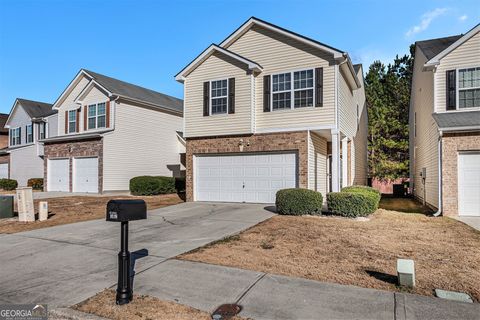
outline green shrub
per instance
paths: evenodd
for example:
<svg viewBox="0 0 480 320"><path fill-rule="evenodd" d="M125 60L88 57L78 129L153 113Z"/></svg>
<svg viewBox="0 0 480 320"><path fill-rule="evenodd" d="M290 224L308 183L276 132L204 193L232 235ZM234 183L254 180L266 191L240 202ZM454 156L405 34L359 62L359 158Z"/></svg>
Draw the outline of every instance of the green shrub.
<svg viewBox="0 0 480 320"><path fill-rule="evenodd" d="M153 195L174 193L176 192L175 185L175 178L171 177L157 176L138 176L140 177L135 177L130 180L130 192L134 195Z"/></svg>
<svg viewBox="0 0 480 320"><path fill-rule="evenodd" d="M341 216L355 218L353 217L367 216L372 213L375 212L378 207L378 196L371 192L345 192L332 192L327 194L327 201L328 209L332 214Z"/></svg>
<svg viewBox="0 0 480 320"><path fill-rule="evenodd" d="M341 190L342 192L359 193L369 194L375 198L376 199L376 203L375 210L377 209L381 198L381 194L380 191L374 188L366 186L355 185L353 186L345 187Z"/></svg>
<svg viewBox="0 0 480 320"><path fill-rule="evenodd" d="M184 193L186 189L186 181L184 177L182 178L175 178L175 187L176 191L180 193Z"/></svg>
<svg viewBox="0 0 480 320"><path fill-rule="evenodd" d="M18 186L18 184L16 180L10 179L0 179L0 189L6 190L8 191L16 189Z"/></svg>
<svg viewBox="0 0 480 320"><path fill-rule="evenodd" d="M44 179L42 178L32 178L27 181L27 185L28 187L32 187L32 189L37 190L43 190L44 183Z"/></svg>
<svg viewBox="0 0 480 320"><path fill-rule="evenodd" d="M304 215L321 214L322 207L323 203L323 198L321 193L312 190L297 188L292 188L290 189L285 189L279 190L276 194L276 206L278 214L287 215Z"/></svg>

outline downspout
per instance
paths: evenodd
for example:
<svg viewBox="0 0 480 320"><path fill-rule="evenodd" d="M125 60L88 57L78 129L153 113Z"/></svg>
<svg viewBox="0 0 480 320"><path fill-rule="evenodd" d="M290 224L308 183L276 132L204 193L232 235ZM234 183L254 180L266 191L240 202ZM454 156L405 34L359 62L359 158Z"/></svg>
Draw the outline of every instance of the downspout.
<svg viewBox="0 0 480 320"><path fill-rule="evenodd" d="M442 131L439 131L438 148L438 208L437 212L434 213L433 216L436 217L440 216L442 213Z"/></svg>

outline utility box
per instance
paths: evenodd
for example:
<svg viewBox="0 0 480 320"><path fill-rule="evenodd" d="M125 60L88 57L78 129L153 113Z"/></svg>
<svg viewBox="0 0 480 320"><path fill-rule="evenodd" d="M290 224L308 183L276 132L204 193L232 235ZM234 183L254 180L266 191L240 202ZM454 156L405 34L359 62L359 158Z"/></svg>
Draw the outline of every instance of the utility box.
<svg viewBox="0 0 480 320"><path fill-rule="evenodd" d="M0 196L0 218L12 218L14 215L14 196Z"/></svg>
<svg viewBox="0 0 480 320"><path fill-rule="evenodd" d="M48 202L44 201L40 201L39 204L39 219L40 221L44 221L48 219Z"/></svg>
<svg viewBox="0 0 480 320"><path fill-rule="evenodd" d="M33 201L33 192L31 187L16 188L17 199L18 213L20 223L21 222L31 222L35 221L35 215Z"/></svg>
<svg viewBox="0 0 480 320"><path fill-rule="evenodd" d="M107 204L106 221L121 222L126 222L136 220L147 219L147 210L145 201L141 200L110 200Z"/></svg>
<svg viewBox="0 0 480 320"><path fill-rule="evenodd" d="M415 276L414 261L410 259L398 259L397 262L397 273L399 285L409 287L414 287L415 285Z"/></svg>

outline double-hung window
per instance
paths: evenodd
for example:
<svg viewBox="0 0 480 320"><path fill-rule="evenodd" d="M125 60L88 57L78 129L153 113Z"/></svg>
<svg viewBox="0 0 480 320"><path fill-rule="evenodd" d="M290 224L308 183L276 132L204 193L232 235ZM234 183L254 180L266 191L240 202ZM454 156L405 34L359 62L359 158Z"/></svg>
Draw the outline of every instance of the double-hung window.
<svg viewBox="0 0 480 320"><path fill-rule="evenodd" d="M313 69L305 70L297 71L272 75L272 111L286 109L290 109L306 107L314 107L314 74ZM293 86L292 83L292 78L293 80Z"/></svg>
<svg viewBox="0 0 480 320"><path fill-rule="evenodd" d="M11 141L11 145L13 146L22 144L21 143L21 130L20 128L10 129Z"/></svg>
<svg viewBox="0 0 480 320"><path fill-rule="evenodd" d="M106 126L106 104L104 103L99 103L97 104L93 104L88 106L88 129L105 128Z"/></svg>
<svg viewBox="0 0 480 320"><path fill-rule="evenodd" d="M228 79L224 79L220 80L211 81L211 110L210 115L220 114L226 114L228 109Z"/></svg>
<svg viewBox="0 0 480 320"><path fill-rule="evenodd" d="M77 131L76 129L77 127L77 110L72 110L68 111L68 133L73 133Z"/></svg>
<svg viewBox="0 0 480 320"><path fill-rule="evenodd" d="M26 126L26 143L33 143L33 125L31 124Z"/></svg>
<svg viewBox="0 0 480 320"><path fill-rule="evenodd" d="M480 107L480 67L474 67L476 68L458 69L458 105L460 109L467 108Z"/></svg>
<svg viewBox="0 0 480 320"><path fill-rule="evenodd" d="M39 125L39 137L40 141L41 139L45 139L46 137L46 124L45 122L41 122Z"/></svg>

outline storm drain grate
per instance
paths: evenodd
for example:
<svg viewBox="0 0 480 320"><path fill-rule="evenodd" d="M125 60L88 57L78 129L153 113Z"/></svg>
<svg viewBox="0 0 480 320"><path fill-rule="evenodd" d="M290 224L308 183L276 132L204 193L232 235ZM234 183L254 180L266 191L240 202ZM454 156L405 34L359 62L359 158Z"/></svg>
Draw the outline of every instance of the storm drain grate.
<svg viewBox="0 0 480 320"><path fill-rule="evenodd" d="M235 304L224 304L220 306L212 313L212 319L217 320L227 320L233 317L238 314L241 310L243 308L239 305Z"/></svg>

